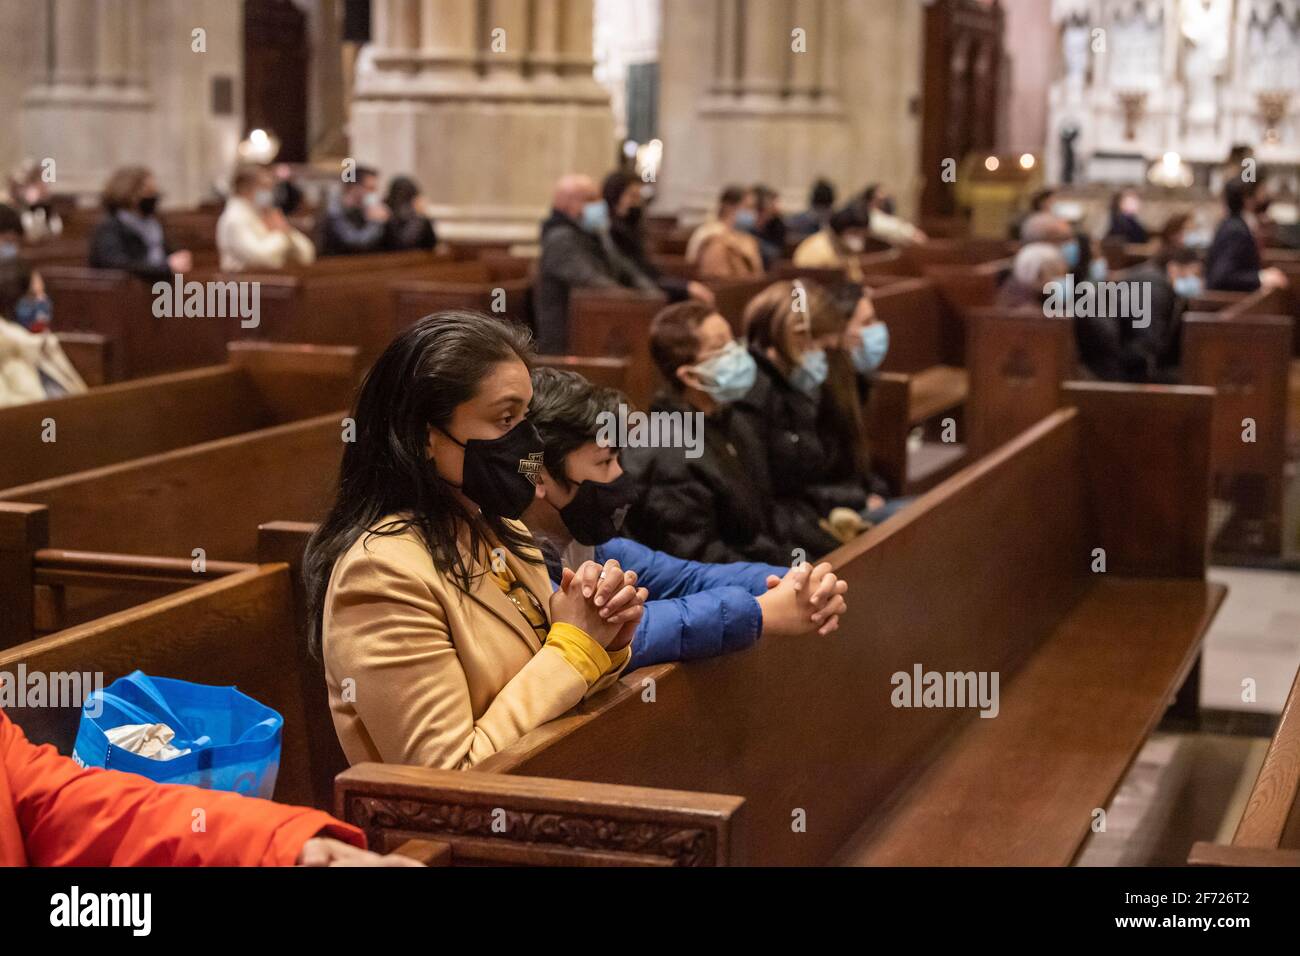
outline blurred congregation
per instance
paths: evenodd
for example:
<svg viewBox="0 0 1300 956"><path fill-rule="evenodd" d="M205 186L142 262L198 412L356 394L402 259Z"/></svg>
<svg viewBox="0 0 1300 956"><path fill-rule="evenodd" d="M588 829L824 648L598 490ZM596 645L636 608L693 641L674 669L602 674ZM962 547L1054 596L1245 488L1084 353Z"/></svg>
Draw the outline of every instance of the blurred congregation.
<svg viewBox="0 0 1300 956"><path fill-rule="evenodd" d="M1206 3L1000 0L201 0L50 1L0 16L7 29L42 38L0 90L11 124L0 253L0 673L92 672L131 685L104 703L116 725L166 724L175 757L147 779L86 761L87 710L0 697L0 865L714 864L1047 865L1118 862L1283 865L1297 853L1295 646L1273 667L1206 649L1228 593L1211 566L1274 573L1275 621L1295 619L1300 441L1300 102L1229 91L1288 89L1289 72L1237 76L1207 55ZM200 720L141 688L140 675L238 690L281 717L271 769L229 794L165 770L216 746ZM1194 813L1184 807L1192 751L1225 726L1257 747L1233 753ZM1241 3L1239 36L1276 38L1295 6ZM918 687L927 671L971 676L971 694L933 703ZM211 807L221 840L187 832L194 802ZM1251 788L1292 787L1285 807L1254 801ZM1110 834L1089 822L1100 807L1123 823ZM1143 76L1186 85L1176 104ZM1258 678L1266 701L1229 696Z"/></svg>

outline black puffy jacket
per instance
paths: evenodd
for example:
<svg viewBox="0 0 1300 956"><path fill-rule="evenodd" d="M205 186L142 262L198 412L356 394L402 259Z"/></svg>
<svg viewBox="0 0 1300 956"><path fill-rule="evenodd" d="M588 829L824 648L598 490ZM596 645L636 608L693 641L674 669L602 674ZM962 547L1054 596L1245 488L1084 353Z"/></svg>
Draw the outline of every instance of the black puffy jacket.
<svg viewBox="0 0 1300 956"><path fill-rule="evenodd" d="M737 413L743 415L765 452L772 499L772 524L775 535L805 549L810 557L825 555L840 543L819 526L819 522L836 505L860 511L866 506L866 495L862 487L835 484L830 477L830 461L818 431L818 407L816 401L794 387L771 361L757 350L751 350L758 369L755 386L737 405Z"/></svg>
<svg viewBox="0 0 1300 956"><path fill-rule="evenodd" d="M690 457L686 448L624 448L621 454L622 465L637 483L638 495L626 523L632 537L650 547L683 558L706 562L759 561L788 566L794 560L793 545L779 541L771 532L770 509L762 451L732 405L705 418L699 457ZM696 413L675 395L662 393L652 403L652 412Z"/></svg>

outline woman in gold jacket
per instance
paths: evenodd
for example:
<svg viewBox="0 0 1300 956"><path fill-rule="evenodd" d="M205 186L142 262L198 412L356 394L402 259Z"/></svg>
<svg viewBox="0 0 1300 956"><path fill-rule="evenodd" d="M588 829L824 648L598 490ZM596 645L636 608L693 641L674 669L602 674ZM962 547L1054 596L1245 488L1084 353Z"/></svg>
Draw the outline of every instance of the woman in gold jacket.
<svg viewBox="0 0 1300 956"><path fill-rule="evenodd" d="M647 594L613 562L567 570L554 594L540 553L518 517L534 496L544 446L525 416L531 397L528 333L505 322L471 312L446 312L427 317L398 336L374 365L363 385L354 411L355 438L345 445L336 503L308 546L305 567L314 646L322 650L334 724L349 762L381 761L447 768L468 768L617 679L630 656L629 644Z"/></svg>

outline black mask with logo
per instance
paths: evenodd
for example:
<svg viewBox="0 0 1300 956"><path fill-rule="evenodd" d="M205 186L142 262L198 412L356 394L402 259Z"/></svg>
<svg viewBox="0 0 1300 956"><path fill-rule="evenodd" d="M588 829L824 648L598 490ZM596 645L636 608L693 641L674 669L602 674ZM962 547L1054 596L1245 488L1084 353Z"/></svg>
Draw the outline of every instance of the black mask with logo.
<svg viewBox="0 0 1300 956"><path fill-rule="evenodd" d="M501 437L489 440L470 439L463 444L441 428L442 433L465 450L461 491L485 512L509 519L518 519L533 500L543 464L544 443L532 423L524 420Z"/></svg>
<svg viewBox="0 0 1300 956"><path fill-rule="evenodd" d="M558 512L568 530L579 543L588 546L600 545L620 534L628 511L634 501L636 489L633 481L626 472L610 482L581 481L573 499Z"/></svg>

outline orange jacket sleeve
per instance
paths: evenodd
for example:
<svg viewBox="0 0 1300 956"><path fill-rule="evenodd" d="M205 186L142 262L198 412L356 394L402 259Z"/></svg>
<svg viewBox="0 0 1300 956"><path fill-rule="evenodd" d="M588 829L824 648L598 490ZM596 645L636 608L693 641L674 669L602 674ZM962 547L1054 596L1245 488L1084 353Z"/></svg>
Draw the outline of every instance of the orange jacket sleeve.
<svg viewBox="0 0 1300 956"><path fill-rule="evenodd" d="M189 786L158 784L134 774L81 767L49 746L34 746L0 711L0 862L48 866L272 866L293 865L305 841L321 833L364 848L362 832L320 811ZM25 859L15 859L6 845L15 825Z"/></svg>

